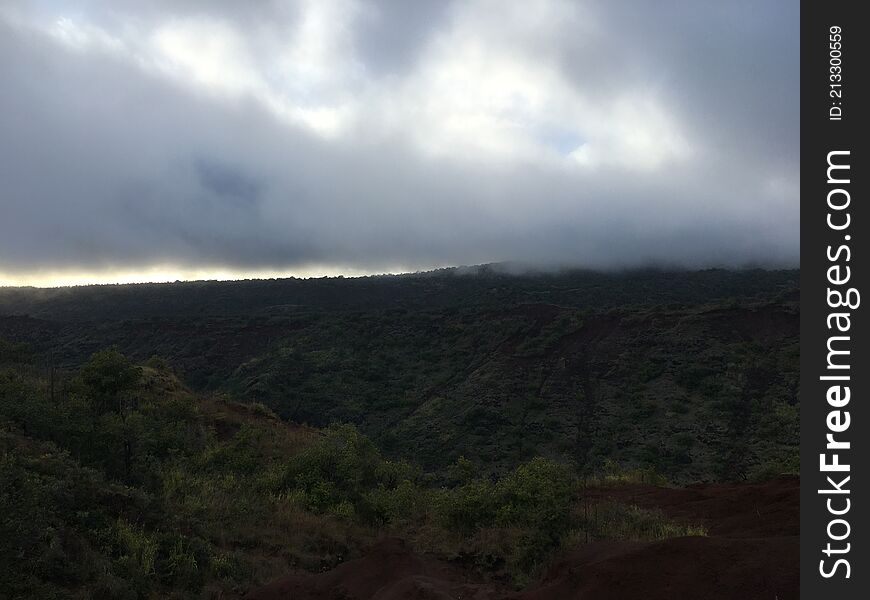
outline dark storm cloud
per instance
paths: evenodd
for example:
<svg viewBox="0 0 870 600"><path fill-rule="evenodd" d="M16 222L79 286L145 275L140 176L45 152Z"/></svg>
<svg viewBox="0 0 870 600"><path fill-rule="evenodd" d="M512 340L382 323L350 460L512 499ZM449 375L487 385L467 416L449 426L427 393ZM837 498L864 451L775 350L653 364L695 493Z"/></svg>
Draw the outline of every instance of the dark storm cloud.
<svg viewBox="0 0 870 600"><path fill-rule="evenodd" d="M259 182L243 173L232 165L224 165L204 159L200 159L194 164L199 177L200 183L209 196L219 200L223 199L240 203L245 206L249 207L255 204L260 194L262 187Z"/></svg>
<svg viewBox="0 0 870 600"><path fill-rule="evenodd" d="M791 2L704 2L626 3L537 1L510 5L490 2L428 3L412 12L408 3L325 0L318 2L77 2L48 2L0 10L0 211L0 275L9 279L39 271L99 271L173 265L179 268L292 271L312 266L376 270L499 261L614 267L654 262L685 266L798 263L798 14Z"/></svg>

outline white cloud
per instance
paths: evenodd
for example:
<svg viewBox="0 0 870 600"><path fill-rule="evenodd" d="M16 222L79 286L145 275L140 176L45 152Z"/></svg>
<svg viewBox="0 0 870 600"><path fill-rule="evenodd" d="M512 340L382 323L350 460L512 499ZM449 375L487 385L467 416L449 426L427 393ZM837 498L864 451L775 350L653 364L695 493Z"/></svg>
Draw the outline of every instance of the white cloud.
<svg viewBox="0 0 870 600"><path fill-rule="evenodd" d="M116 35L93 23L83 22L61 15L51 24L30 23L64 45L83 51L111 53L125 57L134 67L157 72L194 91L232 100L255 100L289 125L302 126L333 140L352 134L405 136L413 140L418 150L428 155L476 161L560 161L568 154L576 164L588 168L613 165L628 170L655 170L689 158L699 145L697 140L690 143L680 125L659 98L646 91L624 91L617 97L604 97L577 86L560 67L552 42L568 34L599 40L608 38L593 12L576 3L554 0L532 0L521 5L482 0L457 4L445 30L433 34L415 69L404 78L366 79L366 69L354 53L354 26L367 7L352 0L299 0L293 15L280 14L286 21L245 28L223 17L197 14L155 21L149 29L126 27ZM540 131L559 129L581 140L573 150L557 149ZM586 46L586 53L598 52L598 46Z"/></svg>
<svg viewBox="0 0 870 600"><path fill-rule="evenodd" d="M208 262L207 266L241 265L258 270L334 264L377 270L379 265L421 265L513 259L577 261L600 266L657 260L678 262L685 245L664 242L703 229L706 247L685 253L690 261L733 262L767 255L776 260L797 256L797 56L797 12L776 0L703 12L693 3L671 0L651 8L639 2L631 10L602 1L532 0L520 3L482 0L431 3L411 12L390 0L306 0L272 3L83 0L77 3L11 4L0 8L0 70L10 87L0 106L0 128L13 133L0 137L0 171L6 184L0 200L23 225L0 236L1 269L54 268L52 261L88 266L104 257L147 264ZM54 244L29 251L20 234L28 228L47 234L37 214L52 214L59 197L80 212L103 215L109 225L95 229L94 220L56 222ZM28 121L13 118L23 107L33 115ZM774 235L758 232L761 226L778 228ZM202 164L215 180L203 183Z"/></svg>

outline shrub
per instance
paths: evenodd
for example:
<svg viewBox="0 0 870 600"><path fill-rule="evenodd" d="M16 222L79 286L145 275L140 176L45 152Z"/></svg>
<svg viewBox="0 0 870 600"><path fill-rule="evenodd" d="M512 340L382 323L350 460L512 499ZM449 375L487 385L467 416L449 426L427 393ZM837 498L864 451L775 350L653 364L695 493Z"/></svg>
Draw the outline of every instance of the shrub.
<svg viewBox="0 0 870 600"><path fill-rule="evenodd" d="M260 431L247 424L243 424L228 443L216 444L209 447L199 458L199 462L203 469L210 472L219 472L244 474L255 473L264 467L264 461L259 448L260 439L262 435Z"/></svg>
<svg viewBox="0 0 870 600"><path fill-rule="evenodd" d="M475 479L453 488L446 488L435 494L435 513L444 527L467 535L479 528L495 526L502 527L529 526L552 537L558 537L560 530L568 525L572 492L574 485L574 478L565 467L553 461L538 457L519 466L515 470L496 482L483 479Z"/></svg>
<svg viewBox="0 0 870 600"><path fill-rule="evenodd" d="M497 483L496 490L498 507L496 511L496 524L503 526L522 525L533 526L539 531L556 539L567 526L570 516L570 507L572 492L574 486L573 477L563 465L543 458L537 457L522 465Z"/></svg>
<svg viewBox="0 0 870 600"><path fill-rule="evenodd" d="M95 352L86 364L81 368L78 378L91 401L94 411L98 414L109 412L121 412L120 400L122 394L132 391L140 381L141 375L141 370L133 365L128 359L115 348L111 348Z"/></svg>
<svg viewBox="0 0 870 600"><path fill-rule="evenodd" d="M372 520L380 524L387 524L407 520L421 512L425 504L425 496L417 485L408 480L404 480L394 487L390 488L382 484L365 494L365 501L371 512Z"/></svg>
<svg viewBox="0 0 870 600"><path fill-rule="evenodd" d="M145 363L145 367L146 366L157 371L164 372L171 372L171 368L168 363L163 357L156 355L151 355Z"/></svg>
<svg viewBox="0 0 870 600"><path fill-rule="evenodd" d="M141 585L145 585L149 579L154 573L158 547L158 543L156 539L148 534L141 528L129 523L120 517L116 523L114 534L117 542L119 556L116 560L120 572L127 578L136 581Z"/></svg>
<svg viewBox="0 0 870 600"><path fill-rule="evenodd" d="M448 476L452 483L458 484L467 483L474 475L474 464L464 456L460 456L455 463L454 463L447 468Z"/></svg>
<svg viewBox="0 0 870 600"><path fill-rule="evenodd" d="M469 535L477 529L491 525L494 520L496 512L495 485L488 481L477 479L452 489L443 489L435 493L433 502L436 517L442 527L465 536Z"/></svg>
<svg viewBox="0 0 870 600"><path fill-rule="evenodd" d="M250 409L254 414L268 418L275 419L279 419L276 413L270 408L261 402L254 402L249 405Z"/></svg>
<svg viewBox="0 0 870 600"><path fill-rule="evenodd" d="M191 590L197 590L202 586L208 565L209 552L207 546L200 539L173 534L165 534L160 537L159 548L159 560L157 566L159 576L174 588L181 588Z"/></svg>
<svg viewBox="0 0 870 600"><path fill-rule="evenodd" d="M383 462L374 444L353 426L344 424L330 426L319 440L295 456L288 462L283 476L280 480L281 486L285 492L295 492L295 497L301 500L307 508L319 513L334 512L341 504L348 503L356 508L357 512L370 513L363 505L365 492L377 486L379 471L383 472ZM338 511L344 514L348 512L345 505Z"/></svg>

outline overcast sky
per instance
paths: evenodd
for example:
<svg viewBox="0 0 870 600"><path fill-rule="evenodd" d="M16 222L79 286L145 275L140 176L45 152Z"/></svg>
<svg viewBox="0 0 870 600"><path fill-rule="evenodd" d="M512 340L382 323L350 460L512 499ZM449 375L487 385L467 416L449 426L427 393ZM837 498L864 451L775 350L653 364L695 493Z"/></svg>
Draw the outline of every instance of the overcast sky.
<svg viewBox="0 0 870 600"><path fill-rule="evenodd" d="M558 0L300 0L251 2L194 0L2 1L0 11L0 284L242 275L381 272L499 261L616 268L652 263L690 266L797 265L799 256L799 17L797 0L562 1Z"/></svg>

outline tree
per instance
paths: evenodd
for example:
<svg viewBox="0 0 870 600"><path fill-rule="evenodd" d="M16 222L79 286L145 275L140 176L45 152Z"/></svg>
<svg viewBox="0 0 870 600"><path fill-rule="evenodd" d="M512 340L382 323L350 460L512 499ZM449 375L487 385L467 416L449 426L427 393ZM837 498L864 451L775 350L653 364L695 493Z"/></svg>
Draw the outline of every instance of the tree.
<svg viewBox="0 0 870 600"><path fill-rule="evenodd" d="M141 379L141 370L130 362L130 361L114 347L95 352L80 370L79 377L94 410L95 414L103 414L109 412L120 414L122 410L122 401L125 395L135 389Z"/></svg>

